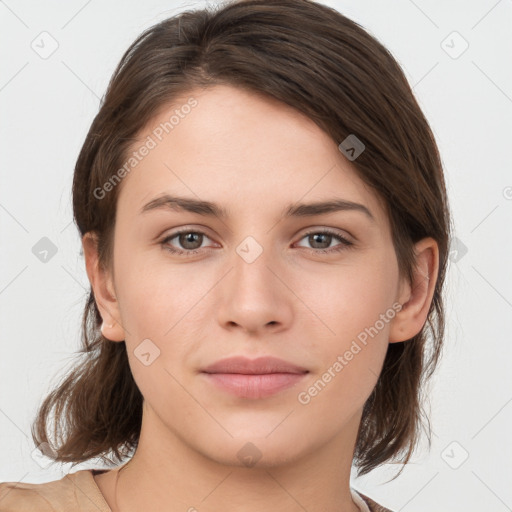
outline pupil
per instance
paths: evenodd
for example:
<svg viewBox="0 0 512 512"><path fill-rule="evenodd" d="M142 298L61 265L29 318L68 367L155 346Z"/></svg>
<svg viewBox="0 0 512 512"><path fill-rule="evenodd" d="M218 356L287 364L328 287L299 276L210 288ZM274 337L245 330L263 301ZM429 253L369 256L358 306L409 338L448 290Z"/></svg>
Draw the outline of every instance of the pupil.
<svg viewBox="0 0 512 512"><path fill-rule="evenodd" d="M187 247L187 243L191 243L194 244L194 242L197 242L197 237L200 236L198 233L187 233L184 235L182 235L184 239L184 243L181 245L184 245L186 248L193 249L197 247Z"/></svg>
<svg viewBox="0 0 512 512"><path fill-rule="evenodd" d="M328 238L331 235L321 234L315 234L317 235L313 235L313 236L315 243L319 243L322 244L321 238L324 237ZM329 242L327 245L328 248L329 244ZM323 243L325 244L325 239ZM317 239L320 238L320 240ZM326 247L321 247L324 248Z"/></svg>

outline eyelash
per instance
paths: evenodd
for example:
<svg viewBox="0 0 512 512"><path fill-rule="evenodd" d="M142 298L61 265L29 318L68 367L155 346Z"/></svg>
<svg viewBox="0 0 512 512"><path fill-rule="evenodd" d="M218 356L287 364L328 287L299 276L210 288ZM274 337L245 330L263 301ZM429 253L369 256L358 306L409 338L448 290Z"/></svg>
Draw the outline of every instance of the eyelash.
<svg viewBox="0 0 512 512"><path fill-rule="evenodd" d="M302 236L301 240L312 234L321 234L333 236L336 239L342 243L340 245L329 249L312 249L304 248L316 254L321 253L335 253L340 252L354 245L354 244L338 233L327 229L322 230L313 230L306 233ZM171 240L184 233L190 234L190 233L203 235L209 238L204 232L190 229L182 229L168 236L163 240L161 242L162 247L173 254L182 255L186 257L193 256L201 251L203 249L187 250L178 250L166 244Z"/></svg>

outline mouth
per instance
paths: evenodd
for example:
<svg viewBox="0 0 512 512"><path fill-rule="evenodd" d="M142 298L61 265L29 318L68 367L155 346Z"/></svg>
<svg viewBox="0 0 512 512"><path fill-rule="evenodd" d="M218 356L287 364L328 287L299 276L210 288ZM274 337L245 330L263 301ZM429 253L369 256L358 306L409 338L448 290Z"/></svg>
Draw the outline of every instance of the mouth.
<svg viewBox="0 0 512 512"><path fill-rule="evenodd" d="M233 357L221 360L205 368L201 372L210 384L225 392L244 398L256 399L268 397L295 385L309 373L307 369L284 360L272 357L262 357L252 360L245 357Z"/></svg>

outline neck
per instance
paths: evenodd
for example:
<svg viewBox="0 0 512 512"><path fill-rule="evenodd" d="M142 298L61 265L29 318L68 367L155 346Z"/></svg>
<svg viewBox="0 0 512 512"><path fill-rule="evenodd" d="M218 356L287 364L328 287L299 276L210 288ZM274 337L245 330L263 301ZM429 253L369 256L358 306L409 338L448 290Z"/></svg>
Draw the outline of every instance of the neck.
<svg viewBox="0 0 512 512"><path fill-rule="evenodd" d="M225 460L214 459L187 444L156 419L156 415L146 408L137 450L132 458L123 468L118 481L115 512L130 512L138 510L196 511L251 512L266 510L279 510L283 512L325 511L340 512L360 512L352 499L350 489L350 469L360 416L355 417L347 428L322 446L311 447L310 452L285 460L277 460L265 455L268 447L256 457L256 464L250 467L250 458L245 467L241 462L244 458L237 457L229 458L229 449ZM252 449L243 442L247 454L254 455L256 442Z"/></svg>

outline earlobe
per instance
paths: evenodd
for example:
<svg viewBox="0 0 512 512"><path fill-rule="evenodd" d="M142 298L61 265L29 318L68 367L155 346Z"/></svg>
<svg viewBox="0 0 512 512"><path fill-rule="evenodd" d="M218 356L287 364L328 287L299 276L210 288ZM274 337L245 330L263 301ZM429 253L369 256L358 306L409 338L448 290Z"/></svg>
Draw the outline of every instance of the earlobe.
<svg viewBox="0 0 512 512"><path fill-rule="evenodd" d="M415 246L416 264L413 275L413 283L408 283L402 288L399 300L403 307L397 314L390 325L389 342L392 343L406 341L411 339L421 331L427 319L434 292L438 274L439 260L438 246L436 241L431 237L420 240Z"/></svg>
<svg viewBox="0 0 512 512"><path fill-rule="evenodd" d="M113 286L110 273L101 267L99 263L97 238L96 234L92 232L87 232L82 239L82 243L87 273L93 292L97 306L103 320L101 327L101 331L104 337L112 341L125 341L124 331L119 321L120 315L117 299L113 290Z"/></svg>

